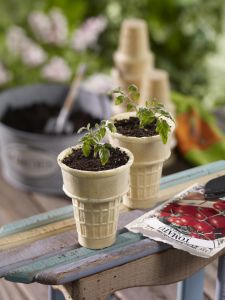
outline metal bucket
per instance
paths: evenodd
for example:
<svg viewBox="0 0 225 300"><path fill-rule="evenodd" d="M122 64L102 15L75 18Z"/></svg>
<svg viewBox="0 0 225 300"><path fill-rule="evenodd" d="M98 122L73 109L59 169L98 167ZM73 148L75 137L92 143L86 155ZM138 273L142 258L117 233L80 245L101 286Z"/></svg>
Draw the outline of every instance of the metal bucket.
<svg viewBox="0 0 225 300"><path fill-rule="evenodd" d="M80 136L76 134L68 135L58 135L36 134L14 129L0 122L0 148L2 171L3 176L8 182L14 186L25 190L44 193L57 194L62 194L62 182L61 173L57 163L57 155L64 149L70 146L77 144ZM66 85L50 84L38 84L12 89L0 94L0 121L8 107L15 108L27 106L36 103L44 102L50 104L58 104L63 102L68 89ZM103 119L108 119L111 115L109 98L97 96L81 88L74 110L84 110L96 118Z"/></svg>

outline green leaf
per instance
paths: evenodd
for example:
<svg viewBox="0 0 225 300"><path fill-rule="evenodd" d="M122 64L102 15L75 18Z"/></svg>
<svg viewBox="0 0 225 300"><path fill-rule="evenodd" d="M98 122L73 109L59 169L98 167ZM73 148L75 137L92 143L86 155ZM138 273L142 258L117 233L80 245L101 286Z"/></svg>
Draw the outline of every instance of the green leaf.
<svg viewBox="0 0 225 300"><path fill-rule="evenodd" d="M106 128L105 127L101 127L99 131L101 139L103 139L106 133Z"/></svg>
<svg viewBox="0 0 225 300"><path fill-rule="evenodd" d="M170 113L166 111L161 109L160 111L161 115L162 115L167 118L168 118L174 122L175 124L175 121L171 114Z"/></svg>
<svg viewBox="0 0 225 300"><path fill-rule="evenodd" d="M140 127L142 127L142 128L152 123L155 119L155 117L153 111L149 110L148 108L142 107L143 108L139 108L137 115L138 119L139 117L140 123Z"/></svg>
<svg viewBox="0 0 225 300"><path fill-rule="evenodd" d="M105 147L109 149L112 148L111 144L107 143L105 143L104 146Z"/></svg>
<svg viewBox="0 0 225 300"><path fill-rule="evenodd" d="M113 123L109 122L108 125L107 125L109 130L113 133L115 133L117 131L115 125Z"/></svg>
<svg viewBox="0 0 225 300"><path fill-rule="evenodd" d="M138 92L135 92L131 93L131 96L134 101L138 101L140 97L140 93Z"/></svg>
<svg viewBox="0 0 225 300"><path fill-rule="evenodd" d="M90 154L91 148L91 144L87 141L83 143L82 147L82 151L85 157L88 157Z"/></svg>
<svg viewBox="0 0 225 300"><path fill-rule="evenodd" d="M102 147L99 151L99 157L102 165L105 165L108 161L110 156L110 152L106 147Z"/></svg>
<svg viewBox="0 0 225 300"><path fill-rule="evenodd" d="M94 136L93 139L94 144L97 143L101 142L102 138L100 131L96 131Z"/></svg>
<svg viewBox="0 0 225 300"><path fill-rule="evenodd" d="M122 102L123 104L123 102L125 98L123 95L120 95L116 97L115 101L115 105L120 105Z"/></svg>
<svg viewBox="0 0 225 300"><path fill-rule="evenodd" d="M128 92L130 93L134 93L138 92L138 89L136 85L132 84L128 87Z"/></svg>
<svg viewBox="0 0 225 300"><path fill-rule="evenodd" d="M128 87L128 91L130 95L131 98L135 101L136 101L140 98L140 94L138 89L137 86L136 86L133 84Z"/></svg>
<svg viewBox="0 0 225 300"><path fill-rule="evenodd" d="M97 153L98 153L100 149L100 145L95 145L94 148L94 157L97 157Z"/></svg>
<svg viewBox="0 0 225 300"><path fill-rule="evenodd" d="M170 127L168 123L167 124L166 120L162 119L158 119L157 122L156 126L156 130L159 134L160 135L162 140L165 145L168 139L168 135L170 131Z"/></svg>
<svg viewBox="0 0 225 300"><path fill-rule="evenodd" d="M134 106L132 103L128 103L127 106L127 110L128 112L132 110L133 110Z"/></svg>

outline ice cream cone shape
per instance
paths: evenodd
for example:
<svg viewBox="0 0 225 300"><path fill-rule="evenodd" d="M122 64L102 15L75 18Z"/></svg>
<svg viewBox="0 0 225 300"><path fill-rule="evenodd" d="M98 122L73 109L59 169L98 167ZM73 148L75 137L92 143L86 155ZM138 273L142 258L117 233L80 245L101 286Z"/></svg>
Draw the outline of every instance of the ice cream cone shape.
<svg viewBox="0 0 225 300"><path fill-rule="evenodd" d="M140 137L126 136L116 132L117 133L110 134L109 138L110 142L114 147L118 146L127 148L134 154L134 162L130 171L130 190L128 196L124 198L124 204L130 208L151 208L156 204L163 164L171 155L170 146L171 134L175 128L172 126L170 135L166 144L163 144L160 136L158 135L147 137ZM112 121L129 118L131 116L135 116L134 111L129 113L121 113L112 117Z"/></svg>
<svg viewBox="0 0 225 300"><path fill-rule="evenodd" d="M120 196L115 198L110 201L104 202L99 203L98 201L91 203L82 199L73 199L74 215L78 233L78 242L83 246L89 248L97 249L106 247L113 244L116 238L116 234L120 205L122 201L122 196Z"/></svg>
<svg viewBox="0 0 225 300"><path fill-rule="evenodd" d="M141 78L149 69L153 67L154 61L154 55L150 52L149 43L148 30L147 25L145 21L140 19L126 19L122 24L121 29L118 49L113 56L115 65L120 77L124 80L135 79L141 80Z"/></svg>
<svg viewBox="0 0 225 300"><path fill-rule="evenodd" d="M157 199L160 182L162 172L163 162L158 163L138 165L137 164L132 167L130 173L130 190L128 195L124 199L124 205L130 208L143 208L143 209L152 207L158 202L158 197Z"/></svg>
<svg viewBox="0 0 225 300"><path fill-rule="evenodd" d="M104 171L84 171L70 168L63 163L63 159L71 154L72 148L68 148L59 154L58 159L58 163L62 171L63 183L63 189L66 195L72 199L74 210L74 214L78 235L78 241L82 246L93 249L98 249L107 247L111 245L115 242L117 225L120 205L122 198L129 190L129 174L130 168L133 162L133 155L129 150L121 148L121 150L126 152L129 158L128 162L124 165L117 168ZM73 148L80 147L80 145L73 147Z"/></svg>
<svg viewBox="0 0 225 300"><path fill-rule="evenodd" d="M118 52L129 58L131 61L131 59L135 60L139 59L139 60L145 57L149 54L149 44L148 31L147 24L144 20L140 19L134 19L128 19L124 20L121 27L119 43Z"/></svg>

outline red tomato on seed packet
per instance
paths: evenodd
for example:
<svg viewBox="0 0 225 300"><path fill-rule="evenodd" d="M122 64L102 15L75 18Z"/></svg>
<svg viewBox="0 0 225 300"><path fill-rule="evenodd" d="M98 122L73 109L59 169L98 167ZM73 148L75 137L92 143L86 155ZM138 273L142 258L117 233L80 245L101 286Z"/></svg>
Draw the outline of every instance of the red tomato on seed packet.
<svg viewBox="0 0 225 300"><path fill-rule="evenodd" d="M168 243L174 247L180 249L185 250L192 254L204 257L210 257L222 249L225 245L225 198L206 200L204 194L204 185L195 185L169 200L155 209L150 211L132 222L126 226L130 231L139 232L146 236L156 240Z"/></svg>

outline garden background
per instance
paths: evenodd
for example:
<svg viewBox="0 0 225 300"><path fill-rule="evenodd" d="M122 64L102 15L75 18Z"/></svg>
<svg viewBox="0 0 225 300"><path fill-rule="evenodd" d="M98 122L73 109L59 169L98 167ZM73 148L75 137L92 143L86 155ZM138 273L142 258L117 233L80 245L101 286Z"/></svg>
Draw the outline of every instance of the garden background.
<svg viewBox="0 0 225 300"><path fill-rule="evenodd" d="M152 50L155 54L156 66L169 72L173 89L188 95L194 95L208 107L211 107L218 103L225 102L224 94L225 90L224 80L225 74L225 49L224 4L223 0L169 0L165 1L151 0L128 0L124 1L108 0L93 1L89 0L78 0L74 1L66 0L38 0L34 1L26 0L20 1L14 0L0 1L0 90L13 86L43 81L69 81L71 74L81 60L89 61L89 74L102 71L109 73L113 65L112 56L118 44L119 29L122 21L129 17L139 17L145 19L149 27L151 46ZM61 34L59 39L51 40L35 31L39 21L33 14L38 12L43 14L42 23L50 18ZM95 39L91 44L81 39L86 37L82 33L86 21L87 36L91 26L90 17L99 17L104 23L96 34ZM57 67L62 68L64 76L58 79L51 75L51 69L45 68L55 57L59 58ZM28 40L21 52L21 30ZM75 34L82 46L79 50L76 46Z"/></svg>

